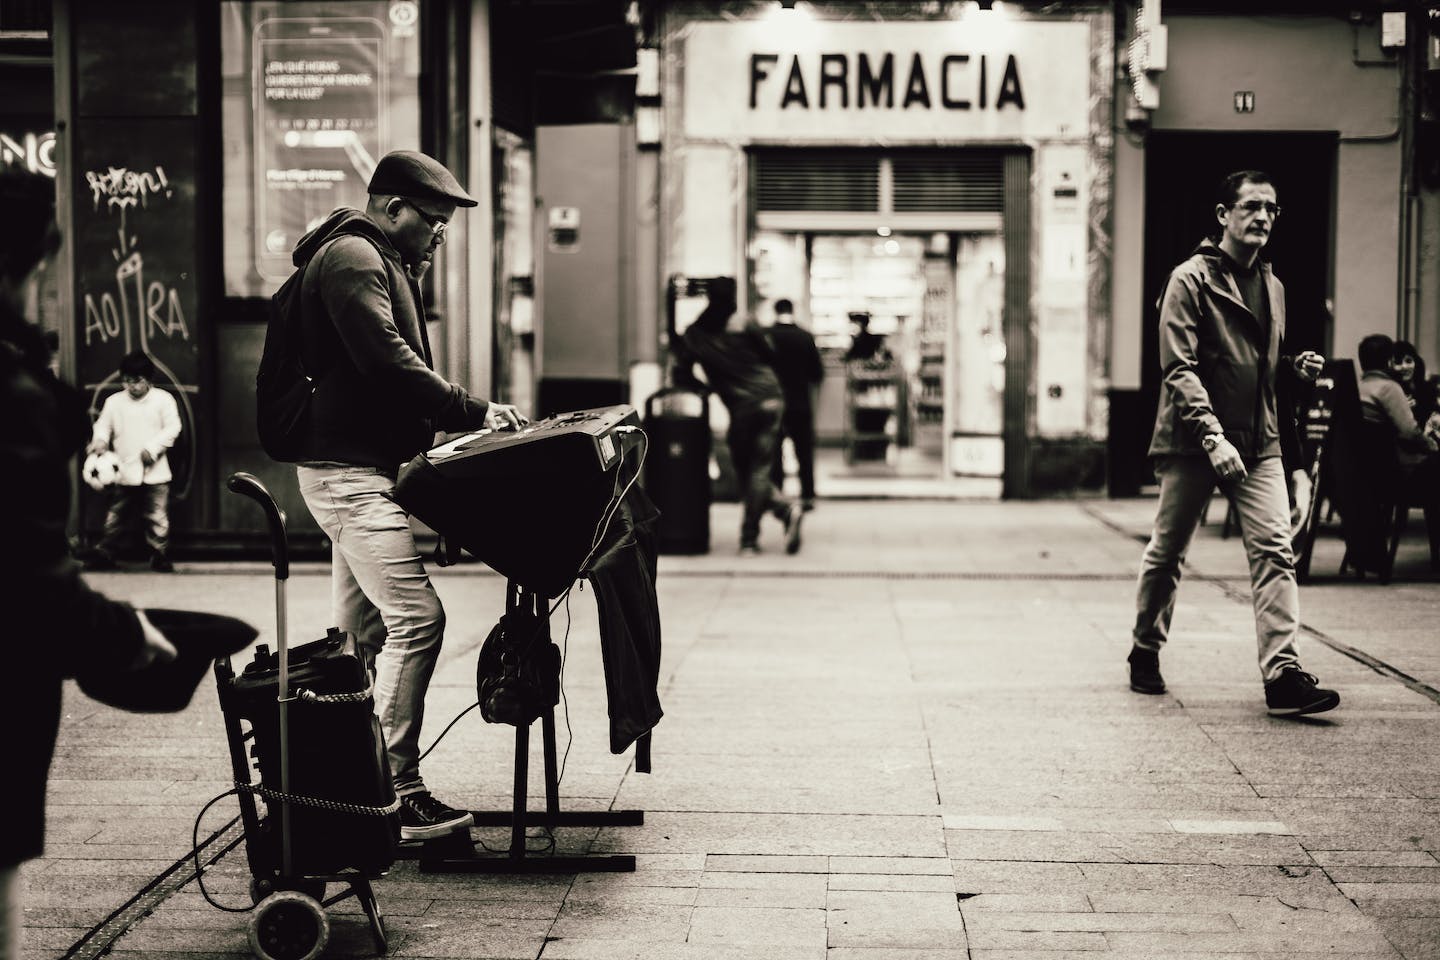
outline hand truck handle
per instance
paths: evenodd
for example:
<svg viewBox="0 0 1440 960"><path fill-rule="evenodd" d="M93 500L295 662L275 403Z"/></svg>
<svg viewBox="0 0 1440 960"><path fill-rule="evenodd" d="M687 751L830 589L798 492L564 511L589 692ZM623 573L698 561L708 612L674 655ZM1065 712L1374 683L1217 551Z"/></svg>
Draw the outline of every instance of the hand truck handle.
<svg viewBox="0 0 1440 960"><path fill-rule="evenodd" d="M235 472L228 478L227 485L229 490L247 497L257 502L265 512L271 538L272 564L275 568L277 580L287 580L289 573L288 548L285 528L286 516L267 489L258 478L247 472Z"/></svg>

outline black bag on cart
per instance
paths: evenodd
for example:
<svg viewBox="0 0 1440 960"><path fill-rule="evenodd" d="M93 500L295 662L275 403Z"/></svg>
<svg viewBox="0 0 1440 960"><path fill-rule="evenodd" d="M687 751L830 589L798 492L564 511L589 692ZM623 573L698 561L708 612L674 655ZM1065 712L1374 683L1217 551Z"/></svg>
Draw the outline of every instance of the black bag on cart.
<svg viewBox="0 0 1440 960"><path fill-rule="evenodd" d="M381 730L374 711L369 673L351 635L332 628L325 638L289 650L289 682L293 700L288 711L290 779L293 873L309 875L332 874L351 869L372 876L382 874L395 860L399 838L398 817L346 812L346 806L384 807L394 802L395 794ZM260 843L250 840L252 865L273 868L281 862L278 814L280 785L278 682L278 656L262 644L251 663L237 676L223 662L217 665L219 699L227 721L246 721L254 733L252 758L259 768L262 790L271 814L262 822ZM268 865L253 864L258 848L271 858Z"/></svg>

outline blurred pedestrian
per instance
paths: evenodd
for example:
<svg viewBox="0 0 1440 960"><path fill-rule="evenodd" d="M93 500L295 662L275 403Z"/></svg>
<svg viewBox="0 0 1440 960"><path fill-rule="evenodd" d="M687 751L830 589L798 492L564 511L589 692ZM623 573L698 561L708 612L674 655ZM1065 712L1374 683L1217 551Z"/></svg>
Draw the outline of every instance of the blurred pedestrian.
<svg viewBox="0 0 1440 960"><path fill-rule="evenodd" d="M85 585L66 538L72 460L91 434L84 397L52 374L50 352L41 331L23 317L23 295L37 266L57 249L59 240L53 213L54 180L13 167L0 170L0 205L6 212L6 229L0 233L0 408L0 474L6 486L0 501L0 529L5 530L5 549L0 552L0 607L5 610L7 636L4 690L0 697L0 729L7 731L9 823L0 834L0 959L16 958L22 922L19 865L44 850L46 781L59 726L63 679L80 671L117 673L176 657L175 648L139 610L109 600Z"/></svg>
<svg viewBox="0 0 1440 960"><path fill-rule="evenodd" d="M785 552L794 554L800 549L803 508L785 497L772 482L771 472L784 412L784 400L780 381L774 369L775 352L762 329L737 315L736 282L731 278L715 278L708 283L706 308L671 346L677 361L675 378L678 385L703 390L703 386L692 370L697 362L703 369L710 388L720 395L731 417L726 438L737 475L743 507L739 547L743 555L759 554L760 520L767 511L785 524Z"/></svg>
<svg viewBox="0 0 1440 960"><path fill-rule="evenodd" d="M148 355L137 350L122 357L118 372L124 388L107 398L95 423L88 452L93 455L113 452L119 467L117 478L111 486L111 498L101 540L86 561L86 570L115 569L117 557L136 517L142 525L152 571L169 573L174 569L168 557L169 529L169 493L172 474L166 454L179 436L181 425L176 399L167 391L152 387L157 368Z"/></svg>
<svg viewBox="0 0 1440 960"><path fill-rule="evenodd" d="M1290 716L1333 710L1340 698L1336 692L1320 688L1315 677L1301 669L1296 644L1300 608L1291 540L1290 507L1281 455L1281 430L1295 431L1292 409L1276 407L1275 370L1286 364L1302 380L1313 381L1323 367L1323 357L1309 350L1290 358L1279 353L1285 332L1284 288L1260 255L1281 213L1275 187L1266 174L1247 169L1222 180L1214 210L1220 233L1218 241L1206 238L1171 274L1160 302L1159 337L1162 388L1150 450L1161 485L1154 531L1142 557L1130 667L1130 687L1139 693L1158 694L1166 691L1157 656L1168 638L1184 556L1199 519L1217 484L1235 507L1249 560L1260 669L1269 713Z"/></svg>
<svg viewBox="0 0 1440 960"><path fill-rule="evenodd" d="M774 305L775 322L768 332L775 354L774 367L781 384L785 404L780 437L777 441L771 476L775 485L783 490L784 474L783 446L785 438L790 440L796 457L802 508L807 511L813 509L816 495L814 478L815 436L815 396L824 374L821 358L813 336L795 323L793 303L787 299L778 299Z"/></svg>
<svg viewBox="0 0 1440 960"><path fill-rule="evenodd" d="M864 361L887 362L892 358L889 349L885 344L885 336L870 332L871 314L865 311L858 311L849 313L848 318L855 328L851 344L844 357L845 362Z"/></svg>
<svg viewBox="0 0 1440 960"><path fill-rule="evenodd" d="M311 514L332 543L332 605L335 624L355 636L375 671L375 705L386 739L403 840L424 840L467 828L474 817L435 798L421 777L419 744L427 690L440 653L446 621L443 607L420 557L406 513L391 498L399 466L430 446L437 431L518 428L525 420L513 406L477 398L434 372L418 285L457 208L477 206L448 169L432 158L414 151L396 151L382 156L370 180L366 210L339 208L299 241L292 260L303 271L305 369L318 372L306 413L309 426L297 470L300 491Z"/></svg>

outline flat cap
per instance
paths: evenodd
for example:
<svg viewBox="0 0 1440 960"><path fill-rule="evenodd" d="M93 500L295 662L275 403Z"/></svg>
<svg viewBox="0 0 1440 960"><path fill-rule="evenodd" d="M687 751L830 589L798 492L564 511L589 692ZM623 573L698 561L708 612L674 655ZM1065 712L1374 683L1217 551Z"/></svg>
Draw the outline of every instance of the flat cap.
<svg viewBox="0 0 1440 960"><path fill-rule="evenodd" d="M400 150L390 152L380 159L369 183L368 193L372 195L396 195L405 197L447 199L462 207L474 207L478 203L463 188L447 168L431 157L416 151Z"/></svg>

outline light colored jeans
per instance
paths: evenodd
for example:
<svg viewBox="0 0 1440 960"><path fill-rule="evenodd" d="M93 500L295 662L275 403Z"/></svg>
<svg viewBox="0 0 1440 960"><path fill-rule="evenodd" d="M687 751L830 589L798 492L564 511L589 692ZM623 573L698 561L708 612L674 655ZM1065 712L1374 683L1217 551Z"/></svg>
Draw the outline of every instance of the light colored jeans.
<svg viewBox="0 0 1440 960"><path fill-rule="evenodd" d="M391 478L373 467L298 467L299 486L308 508L332 543L332 606L335 625L355 636L375 674L375 707L387 740L387 752L396 791L400 796L426 789L419 771L419 742L426 692L440 653L446 614L420 559L406 513L388 497L395 485Z"/></svg>
<svg viewBox="0 0 1440 960"><path fill-rule="evenodd" d="M1273 457L1247 464L1247 479L1226 487L1227 498L1235 505L1250 569L1260 671L1265 682L1274 679L1286 667L1299 667L1296 640L1298 625L1298 595L1290 533L1288 492L1281 458ZM1155 527L1143 555L1138 587L1137 616L1133 636L1135 646L1158 651L1167 641L1186 549L1219 479L1205 456L1177 456L1164 458L1156 468L1161 487Z"/></svg>

